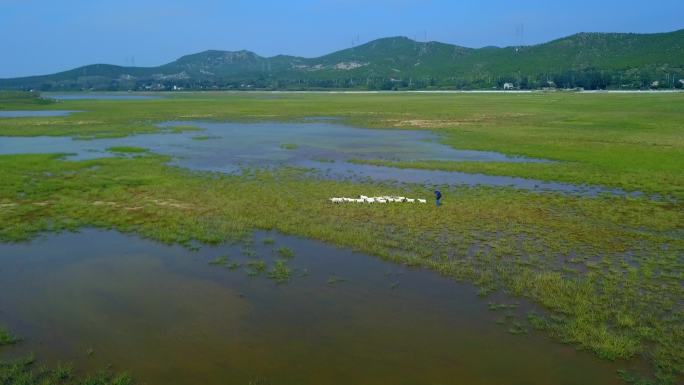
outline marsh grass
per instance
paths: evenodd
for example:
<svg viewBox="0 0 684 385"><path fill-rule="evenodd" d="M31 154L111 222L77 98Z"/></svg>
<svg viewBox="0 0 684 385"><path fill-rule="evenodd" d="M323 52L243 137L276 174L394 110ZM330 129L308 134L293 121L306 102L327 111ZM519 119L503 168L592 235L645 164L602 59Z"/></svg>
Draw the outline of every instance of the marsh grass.
<svg viewBox="0 0 684 385"><path fill-rule="evenodd" d="M642 376L632 373L624 369L618 369L617 373L620 378L626 383L630 385L659 385L651 379L642 377Z"/></svg>
<svg viewBox="0 0 684 385"><path fill-rule="evenodd" d="M220 256L215 258L209 262L210 265L226 267L228 264L229 263L228 256Z"/></svg>
<svg viewBox="0 0 684 385"><path fill-rule="evenodd" d="M64 380L68 379L72 377L74 372L72 364L68 364L58 363L55 367L53 371L54 373L54 378L58 380Z"/></svg>
<svg viewBox="0 0 684 385"><path fill-rule="evenodd" d="M77 376L70 365L60 364L53 368L38 365L33 356L24 358L7 361L0 361L0 384L7 385L134 385L134 381L128 374L122 373L118 374L110 371L100 371L94 374L83 376Z"/></svg>
<svg viewBox="0 0 684 385"><path fill-rule="evenodd" d="M268 277L274 281L279 284L289 282L291 278L292 270L287 266L287 262L284 260L278 259L280 260L276 260L274 264L268 273Z"/></svg>
<svg viewBox="0 0 684 385"><path fill-rule="evenodd" d="M330 276L327 281L326 281L328 285L332 285L340 283L346 282L346 279L336 276Z"/></svg>
<svg viewBox="0 0 684 385"><path fill-rule="evenodd" d="M228 269L232 271L235 270L236 270L242 266L242 264L238 262L234 261L232 262L230 262L227 266Z"/></svg>
<svg viewBox="0 0 684 385"><path fill-rule="evenodd" d="M256 258L258 257L258 253L253 249L250 247L246 247L241 250L241 254L246 257L251 258Z"/></svg>
<svg viewBox="0 0 684 385"><path fill-rule="evenodd" d="M284 143L280 145L281 148L287 150L294 150L298 148L299 147L297 144L289 143Z"/></svg>
<svg viewBox="0 0 684 385"><path fill-rule="evenodd" d="M527 335L529 332L525 325L519 322L515 321L514 320L508 330L509 333L516 335Z"/></svg>
<svg viewBox="0 0 684 385"><path fill-rule="evenodd" d="M314 161L322 163L334 163L336 162L334 159L318 157L313 158Z"/></svg>
<svg viewBox="0 0 684 385"><path fill-rule="evenodd" d="M517 305L513 304L498 303L490 302L488 304L488 309L492 311L497 311L502 310L513 309L517 308Z"/></svg>
<svg viewBox="0 0 684 385"><path fill-rule="evenodd" d="M6 329L0 326L0 346L5 345L9 345L17 343L17 338Z"/></svg>
<svg viewBox="0 0 684 385"><path fill-rule="evenodd" d="M277 252L281 257L286 258L292 258L296 255L295 254L294 250L290 248L285 246L282 246L277 249Z"/></svg>
<svg viewBox="0 0 684 385"><path fill-rule="evenodd" d="M115 153L137 154L145 153L149 152L149 149L144 148L135 146L115 146L107 148L107 151Z"/></svg>
<svg viewBox="0 0 684 385"><path fill-rule="evenodd" d="M221 137L217 136L205 135L197 135L199 136L194 136L190 138L193 140L200 141L204 141L213 139L217 139Z"/></svg>
<svg viewBox="0 0 684 385"><path fill-rule="evenodd" d="M265 270L266 272L267 267L265 262L261 260L253 260L246 263L247 271L248 275L251 276L256 276L261 275Z"/></svg>

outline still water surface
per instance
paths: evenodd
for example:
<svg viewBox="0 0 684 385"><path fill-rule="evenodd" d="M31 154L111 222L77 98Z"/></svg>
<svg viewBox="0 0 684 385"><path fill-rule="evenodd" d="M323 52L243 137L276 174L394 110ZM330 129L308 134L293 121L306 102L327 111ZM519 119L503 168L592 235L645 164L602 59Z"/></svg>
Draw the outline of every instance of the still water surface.
<svg viewBox="0 0 684 385"><path fill-rule="evenodd" d="M617 384L616 369L624 363L610 363L536 335L518 336L507 333L508 326L494 322L505 314L487 310L487 300L477 297L474 287L453 282L431 272L410 269L314 241L267 233L255 233L253 246L231 245L204 247L195 252L109 231L86 230L77 234L50 235L27 244L0 244L0 309L4 322L26 340L16 346L0 348L0 356L15 356L31 352L51 362L71 360L79 370L92 370L112 364L114 370L127 370L144 384L445 384L560 384ZM250 260L263 260L271 267L281 246L292 247L296 256L286 263L294 270L290 283L278 285L263 274L250 277L243 266ZM208 263L220 254L244 265L234 270ZM262 241L267 236L276 242L268 245Z"/></svg>
<svg viewBox="0 0 684 385"><path fill-rule="evenodd" d="M430 170L402 169L349 163L353 159L381 159L403 161L427 160L464 161L484 161L529 163L546 162L546 160L507 156L498 152L458 150L439 142L439 137L427 131L368 129L356 128L324 121L313 120L303 123L251 123L169 122L160 126L169 129L180 126L193 126L203 130L178 133L167 132L106 139L78 140L67 137L0 137L0 154L33 153L70 153L72 159L90 159L113 156L107 149L116 146L135 146L147 148L156 153L173 156L172 164L196 170L229 173L238 172L245 167L265 167L290 166L310 168L316 175L324 178L386 181L430 185L472 185L509 186L532 191L554 191L583 195L606 193L622 195L626 193L616 189L542 181L522 178Z"/></svg>

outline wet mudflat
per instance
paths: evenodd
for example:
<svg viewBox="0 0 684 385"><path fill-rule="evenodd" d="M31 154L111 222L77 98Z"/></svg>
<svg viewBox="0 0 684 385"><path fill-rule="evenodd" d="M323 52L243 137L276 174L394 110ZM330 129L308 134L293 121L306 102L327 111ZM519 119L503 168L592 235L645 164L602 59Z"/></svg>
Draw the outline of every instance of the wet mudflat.
<svg viewBox="0 0 684 385"><path fill-rule="evenodd" d="M478 298L473 286L456 283L431 272L409 269L314 241L267 233L256 233L252 242L188 250L110 231L85 230L76 234L49 235L27 244L0 244L0 307L8 327L27 339L17 346L0 348L0 356L18 356L32 351L49 362L73 361L78 371L112 366L118 370L127 370L144 384L379 384L608 384L619 383L615 371L626 363L611 363L536 335L511 335L506 324L497 324L504 314L488 310L487 299ZM289 274L273 274L277 265L287 266ZM511 311L513 317L523 313L523 305Z"/></svg>

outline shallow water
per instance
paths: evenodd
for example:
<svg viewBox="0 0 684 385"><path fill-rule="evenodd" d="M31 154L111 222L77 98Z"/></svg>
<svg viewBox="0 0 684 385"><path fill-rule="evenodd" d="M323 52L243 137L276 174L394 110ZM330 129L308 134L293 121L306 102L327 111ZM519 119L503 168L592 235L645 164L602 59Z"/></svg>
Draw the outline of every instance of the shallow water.
<svg viewBox="0 0 684 385"><path fill-rule="evenodd" d="M67 137L0 137L0 154L33 153L71 153L73 159L90 159L113 156L107 149L114 146L136 146L148 148L154 152L174 157L173 164L196 170L234 173L246 166L268 167L284 165L311 168L318 176L337 179L367 179L429 185L474 185L507 186L534 191L554 191L583 195L593 195L604 193L623 195L623 191L595 186L582 186L511 177L428 170L391 168L349 163L350 159L382 159L404 161L421 160L524 162L544 162L544 160L508 156L494 152L458 150L440 143L436 135L424 131L360 129L318 120L306 123L261 123L255 124L233 123L179 122L163 123L164 128L190 125L200 127L203 131L148 134L109 139L77 140ZM288 148L288 143L296 146Z"/></svg>
<svg viewBox="0 0 684 385"><path fill-rule="evenodd" d="M359 164L351 164L344 162L331 164L311 161L299 163L303 167L309 167L320 171L324 177L337 179L385 181L389 182L396 181L407 183L416 183L431 187L437 187L447 185L485 186L504 187L512 187L523 190L536 191L552 191L585 196L595 196L601 194L624 195L639 195L639 193L627 193L621 190L589 185L578 185L556 182L551 182L517 177L495 176L490 175L449 171L414 169L401 169L389 167Z"/></svg>
<svg viewBox="0 0 684 385"><path fill-rule="evenodd" d="M138 146L148 148L156 152L190 160L196 168L210 169L226 165L246 163L257 165L290 164L297 161L321 159L330 160L345 160L355 158L402 160L422 159L427 160L528 162L541 162L541 160L508 156L494 152L458 150L440 143L435 135L428 132L412 131L363 129L328 123L258 123L254 124L228 123L176 122L161 125L164 129L180 126L191 126L204 129L196 132L145 134L120 138L87 140L74 140L68 137L0 137L0 153L40 153L51 147L52 151L74 153L76 159L89 159L112 155L105 151L110 146ZM288 144L297 145L294 149L283 148Z"/></svg>
<svg viewBox="0 0 684 385"><path fill-rule="evenodd" d="M334 123L319 117L307 123L262 123L250 124L189 121L163 123L162 127L192 126L204 129L203 134L212 138L194 146L206 149L221 149L222 157L233 162L237 160L264 161L295 161L303 159L347 160L353 158L375 158L397 160L416 160L487 161L510 162L542 162L544 160L507 156L498 152L458 150L438 142L440 138L430 132L422 131L371 129L357 128ZM294 149L282 148L282 144L294 144L298 147Z"/></svg>
<svg viewBox="0 0 684 385"><path fill-rule="evenodd" d="M127 370L143 383L154 384L491 384L619 384L615 370L623 364L607 362L536 335L516 336L507 333L508 326L494 322L504 314L487 310L487 300L478 298L472 286L455 283L429 271L413 270L312 241L269 233L275 245L264 245L264 233L256 234L252 251L270 265L276 257L275 248L288 245L296 254L288 263L295 270L290 283L278 285L264 276L251 277L241 268L233 271L207 262L226 253L232 261L245 262L254 258L241 255L239 245L207 247L195 252L113 232L90 230L77 234L51 235L29 244L0 244L0 319L25 340L17 346L0 348L2 356L17 356L31 351L51 362L71 360L79 370L91 370L112 364L115 370ZM333 276L344 280L328 283Z"/></svg>
<svg viewBox="0 0 684 385"><path fill-rule="evenodd" d="M0 118L9 118L32 117L56 117L67 116L73 113L78 111L54 110L19 110L15 111L0 111Z"/></svg>

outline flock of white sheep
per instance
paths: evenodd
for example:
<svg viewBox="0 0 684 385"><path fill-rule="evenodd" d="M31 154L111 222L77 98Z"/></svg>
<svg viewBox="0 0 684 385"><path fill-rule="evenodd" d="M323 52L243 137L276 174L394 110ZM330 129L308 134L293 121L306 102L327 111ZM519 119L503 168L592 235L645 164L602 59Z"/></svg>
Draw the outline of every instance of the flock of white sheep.
<svg viewBox="0 0 684 385"><path fill-rule="evenodd" d="M342 197L338 198L334 197L329 199L329 201L336 204L343 203L408 203L419 203L423 204L428 203L426 199L413 198L409 198L398 196L387 196L369 197L361 194L358 198L354 198Z"/></svg>

